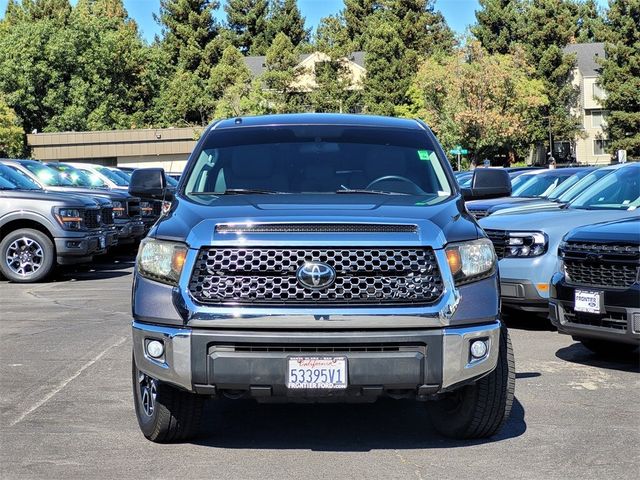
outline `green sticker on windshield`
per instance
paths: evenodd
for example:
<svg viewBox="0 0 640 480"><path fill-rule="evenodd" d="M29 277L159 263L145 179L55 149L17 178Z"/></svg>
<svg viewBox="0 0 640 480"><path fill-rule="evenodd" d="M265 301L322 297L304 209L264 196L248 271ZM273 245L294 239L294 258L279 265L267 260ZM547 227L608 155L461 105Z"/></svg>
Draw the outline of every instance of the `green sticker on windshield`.
<svg viewBox="0 0 640 480"><path fill-rule="evenodd" d="M425 160L429 160L429 151L425 150L420 150L416 151L418 152L419 159L424 161Z"/></svg>

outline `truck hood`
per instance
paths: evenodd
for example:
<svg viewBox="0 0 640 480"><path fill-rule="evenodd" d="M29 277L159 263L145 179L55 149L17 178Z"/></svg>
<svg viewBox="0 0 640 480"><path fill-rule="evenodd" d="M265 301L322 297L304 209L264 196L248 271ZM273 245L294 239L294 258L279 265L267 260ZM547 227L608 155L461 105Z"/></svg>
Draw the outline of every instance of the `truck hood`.
<svg viewBox="0 0 640 480"><path fill-rule="evenodd" d="M482 211L488 210L492 207L499 205L506 204L513 204L527 202L534 200L538 200L537 198L525 197L502 197L498 198L484 200L475 200L467 202L467 208L471 211L481 210Z"/></svg>
<svg viewBox="0 0 640 480"><path fill-rule="evenodd" d="M636 217L640 215L639 211L609 210L587 210L570 208L536 212L531 212L524 214L494 215L481 219L479 223L482 228L512 231L542 231L548 234L550 239L560 237L560 238L570 230L576 227L602 222L619 220Z"/></svg>
<svg viewBox="0 0 640 480"><path fill-rule="evenodd" d="M43 190L2 190L0 193L0 198L20 200L34 200L48 202L55 206L70 207L82 207L93 208L98 205L93 199L85 196L52 192Z"/></svg>
<svg viewBox="0 0 640 480"><path fill-rule="evenodd" d="M105 198L114 201L122 201L133 196L131 196L125 191L119 191L100 189L96 189L80 187L47 187L47 190L80 195L88 195L95 197Z"/></svg>
<svg viewBox="0 0 640 480"><path fill-rule="evenodd" d="M429 245L439 249L447 243L476 239L482 235L472 217L466 212L462 199L458 196L444 200L437 197L422 197L398 195L340 194L288 194L284 195L232 195L213 197L199 203L181 196L176 197L169 213L158 222L148 235L170 240L185 241L194 249L204 245L226 244L241 242L246 245L311 245L315 244L384 245ZM302 233L222 234L215 231L216 224L224 223L318 223L411 224L417 226L417 231L412 233Z"/></svg>
<svg viewBox="0 0 640 480"><path fill-rule="evenodd" d="M640 217L633 218L620 221L600 223L579 228L572 231L565 239L580 242L598 242L615 244L622 243L640 244Z"/></svg>

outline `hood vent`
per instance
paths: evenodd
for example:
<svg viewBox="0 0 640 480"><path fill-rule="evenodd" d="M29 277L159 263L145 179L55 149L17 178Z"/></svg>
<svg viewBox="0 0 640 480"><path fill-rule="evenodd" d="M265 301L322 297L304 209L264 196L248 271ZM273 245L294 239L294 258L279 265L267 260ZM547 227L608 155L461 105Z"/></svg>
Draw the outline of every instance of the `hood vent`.
<svg viewBox="0 0 640 480"><path fill-rule="evenodd" d="M234 223L232 224L220 224L216 225L216 233L234 233L238 234L251 233L417 233L417 226L410 224L386 224L342 223L256 223L248 224Z"/></svg>

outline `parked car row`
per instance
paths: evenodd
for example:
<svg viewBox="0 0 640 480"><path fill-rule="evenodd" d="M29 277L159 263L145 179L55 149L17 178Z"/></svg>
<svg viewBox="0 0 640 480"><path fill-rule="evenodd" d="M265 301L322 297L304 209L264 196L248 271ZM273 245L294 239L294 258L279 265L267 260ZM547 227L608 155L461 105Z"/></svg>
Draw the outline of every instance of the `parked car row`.
<svg viewBox="0 0 640 480"><path fill-rule="evenodd" d="M162 213L163 200L142 201L137 197L128 193L128 176L114 168L76 163L45 163L34 160L18 159L0 159L0 273L10 281L26 283L41 281L50 275L56 265L90 262L95 256L105 254L109 249L119 245L137 245Z"/></svg>
<svg viewBox="0 0 640 480"><path fill-rule="evenodd" d="M513 196L467 202L467 209L479 219L479 223L493 243L499 264L502 305L509 309L548 314L561 333L566 333L583 342L588 348L599 352L640 346L640 214L640 163L630 163L599 168L577 168L532 172L519 176L520 182L512 191ZM551 179L556 183L552 190L543 186L552 186ZM558 172L570 174L558 178ZM523 191L538 195L520 195Z"/></svg>

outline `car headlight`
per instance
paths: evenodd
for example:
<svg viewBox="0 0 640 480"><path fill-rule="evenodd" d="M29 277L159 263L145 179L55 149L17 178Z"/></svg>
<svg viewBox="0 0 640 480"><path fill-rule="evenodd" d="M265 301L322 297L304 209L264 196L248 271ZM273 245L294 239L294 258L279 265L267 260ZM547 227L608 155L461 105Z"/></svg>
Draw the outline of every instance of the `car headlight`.
<svg viewBox="0 0 640 480"><path fill-rule="evenodd" d="M126 215L126 211L124 202L120 201L113 201L113 214L114 218L118 218L125 217Z"/></svg>
<svg viewBox="0 0 640 480"><path fill-rule="evenodd" d="M489 239L483 238L474 241L452 244L446 247L445 251L448 263L455 281L456 285L467 283L491 275L495 269L496 258L493 245Z"/></svg>
<svg viewBox="0 0 640 480"><path fill-rule="evenodd" d="M84 210L79 208L59 208L54 212L55 217L63 228L69 230L80 230L84 228Z"/></svg>
<svg viewBox="0 0 640 480"><path fill-rule="evenodd" d="M141 243L137 258L137 270L140 275L149 279L172 285L177 285L183 268L188 248L182 243L158 240L151 238L146 238Z"/></svg>
<svg viewBox="0 0 640 480"><path fill-rule="evenodd" d="M148 217L153 216L154 207L153 206L152 202L148 201L141 201L140 203L140 207L142 214L142 216Z"/></svg>
<svg viewBox="0 0 640 480"><path fill-rule="evenodd" d="M505 250L504 254L505 258L515 258L513 257L527 258L539 256L546 253L548 244L548 239L545 233L539 232L508 232L505 242Z"/></svg>

